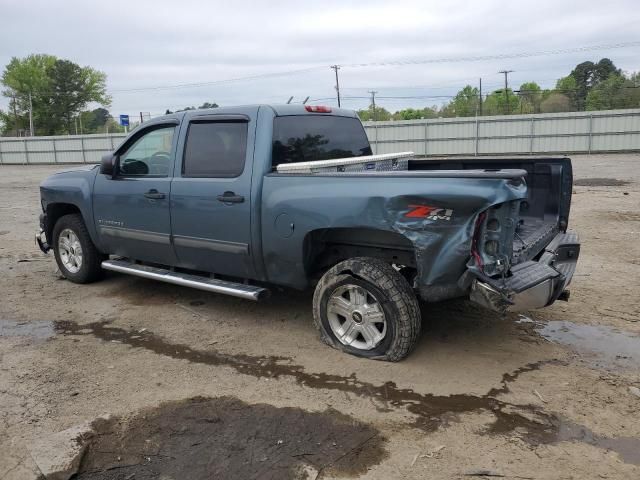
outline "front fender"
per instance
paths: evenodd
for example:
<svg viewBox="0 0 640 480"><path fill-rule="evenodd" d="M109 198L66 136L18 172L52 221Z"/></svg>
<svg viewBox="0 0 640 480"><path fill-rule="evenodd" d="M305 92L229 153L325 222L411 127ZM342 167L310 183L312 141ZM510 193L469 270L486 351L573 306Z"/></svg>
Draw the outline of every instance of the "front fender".
<svg viewBox="0 0 640 480"><path fill-rule="evenodd" d="M40 191L42 210L46 213L52 210L57 205L70 205L76 208L81 214L94 244L99 245L99 238L95 226L93 211L92 197L93 185L98 170L95 166L89 169L85 168L57 173L46 178L40 185Z"/></svg>

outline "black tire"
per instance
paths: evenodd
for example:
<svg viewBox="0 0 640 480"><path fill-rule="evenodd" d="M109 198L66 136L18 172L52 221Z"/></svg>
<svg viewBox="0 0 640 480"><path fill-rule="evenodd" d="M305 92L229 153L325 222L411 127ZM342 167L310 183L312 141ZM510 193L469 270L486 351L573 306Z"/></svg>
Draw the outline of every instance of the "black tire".
<svg viewBox="0 0 640 480"><path fill-rule="evenodd" d="M83 284L94 282L102 278L104 272L101 267L101 263L105 256L99 252L93 243L82 218L80 214L69 214L59 218L54 226L52 238L55 258L60 271L64 277L74 283ZM66 230L70 230L75 234L78 239L82 249L82 259L79 270L75 272L70 271L62 261L61 256L59 241L61 233Z"/></svg>
<svg viewBox="0 0 640 480"><path fill-rule="evenodd" d="M406 357L416 345L421 329L421 316L418 301L411 287L405 278L390 265L378 259L365 257L357 257L339 263L325 273L316 286L313 302L314 323L320 334L323 341L332 347L360 357L389 361L399 361ZM327 305L332 295L347 285L361 287L371 294L380 305L385 315L386 325L386 333L381 341L373 348L367 350L342 343L333 332L327 312Z"/></svg>

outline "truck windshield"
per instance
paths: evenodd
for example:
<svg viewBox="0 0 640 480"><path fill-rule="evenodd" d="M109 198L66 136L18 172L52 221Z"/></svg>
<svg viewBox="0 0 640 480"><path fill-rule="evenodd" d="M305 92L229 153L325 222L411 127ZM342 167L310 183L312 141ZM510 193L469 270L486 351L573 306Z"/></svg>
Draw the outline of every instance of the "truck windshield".
<svg viewBox="0 0 640 480"><path fill-rule="evenodd" d="M283 116L274 118L274 126L272 160L273 168L282 163L314 161L370 155L372 152L363 127L358 118L333 116L297 115L299 116Z"/></svg>

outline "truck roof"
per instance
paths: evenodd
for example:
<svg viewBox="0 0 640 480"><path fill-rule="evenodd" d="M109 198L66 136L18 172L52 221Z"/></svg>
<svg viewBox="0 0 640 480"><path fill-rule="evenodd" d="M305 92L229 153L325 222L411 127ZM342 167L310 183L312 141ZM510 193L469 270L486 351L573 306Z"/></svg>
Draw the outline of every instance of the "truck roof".
<svg viewBox="0 0 640 480"><path fill-rule="evenodd" d="M183 111L156 117L152 120L159 120L167 118L181 118L182 114L195 114L199 115L208 114L247 114L260 107L264 107L272 109L277 116L304 115L327 115L349 117L357 118L356 112L352 110L334 107L329 105L330 112L311 112L306 109L307 106L319 106L316 104L309 104L305 105L299 104L254 104L252 105L230 106L219 107L211 109L203 109Z"/></svg>

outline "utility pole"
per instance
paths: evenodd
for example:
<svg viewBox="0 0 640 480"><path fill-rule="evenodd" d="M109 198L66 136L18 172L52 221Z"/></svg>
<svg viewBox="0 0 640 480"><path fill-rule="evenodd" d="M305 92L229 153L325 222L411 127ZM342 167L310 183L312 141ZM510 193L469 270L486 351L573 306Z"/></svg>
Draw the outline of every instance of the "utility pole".
<svg viewBox="0 0 640 480"><path fill-rule="evenodd" d="M338 71L340 68L340 66L336 64L337 65L332 65L330 68L334 70L335 72L336 85L335 86L337 97L337 101L339 109L341 106L340 90L339 83Z"/></svg>
<svg viewBox="0 0 640 480"><path fill-rule="evenodd" d="M506 101L505 110L505 114L509 114L510 112L509 104L508 83L508 74L514 71L512 70L503 70L498 72L498 73L502 73L504 74L505 82L505 93Z"/></svg>
<svg viewBox="0 0 640 480"><path fill-rule="evenodd" d="M29 96L29 116L30 132L30 136L34 136L33 112L32 99L32 95L30 91Z"/></svg>
<svg viewBox="0 0 640 480"><path fill-rule="evenodd" d="M83 133L82 116L81 118L82 112L80 112L78 116L80 131L81 136Z"/></svg>
<svg viewBox="0 0 640 480"><path fill-rule="evenodd" d="M18 137L19 135L18 117L17 113L16 102L16 97L14 92L13 94L13 110L14 114L15 130L15 136Z"/></svg>
<svg viewBox="0 0 640 480"><path fill-rule="evenodd" d="M483 114L483 104L482 85L482 78L480 78L479 81L479 115L482 116Z"/></svg>
<svg viewBox="0 0 640 480"><path fill-rule="evenodd" d="M373 112L373 121L376 121L376 112L375 95L379 92L375 91L369 91L370 92L367 92L371 94L371 103Z"/></svg>

